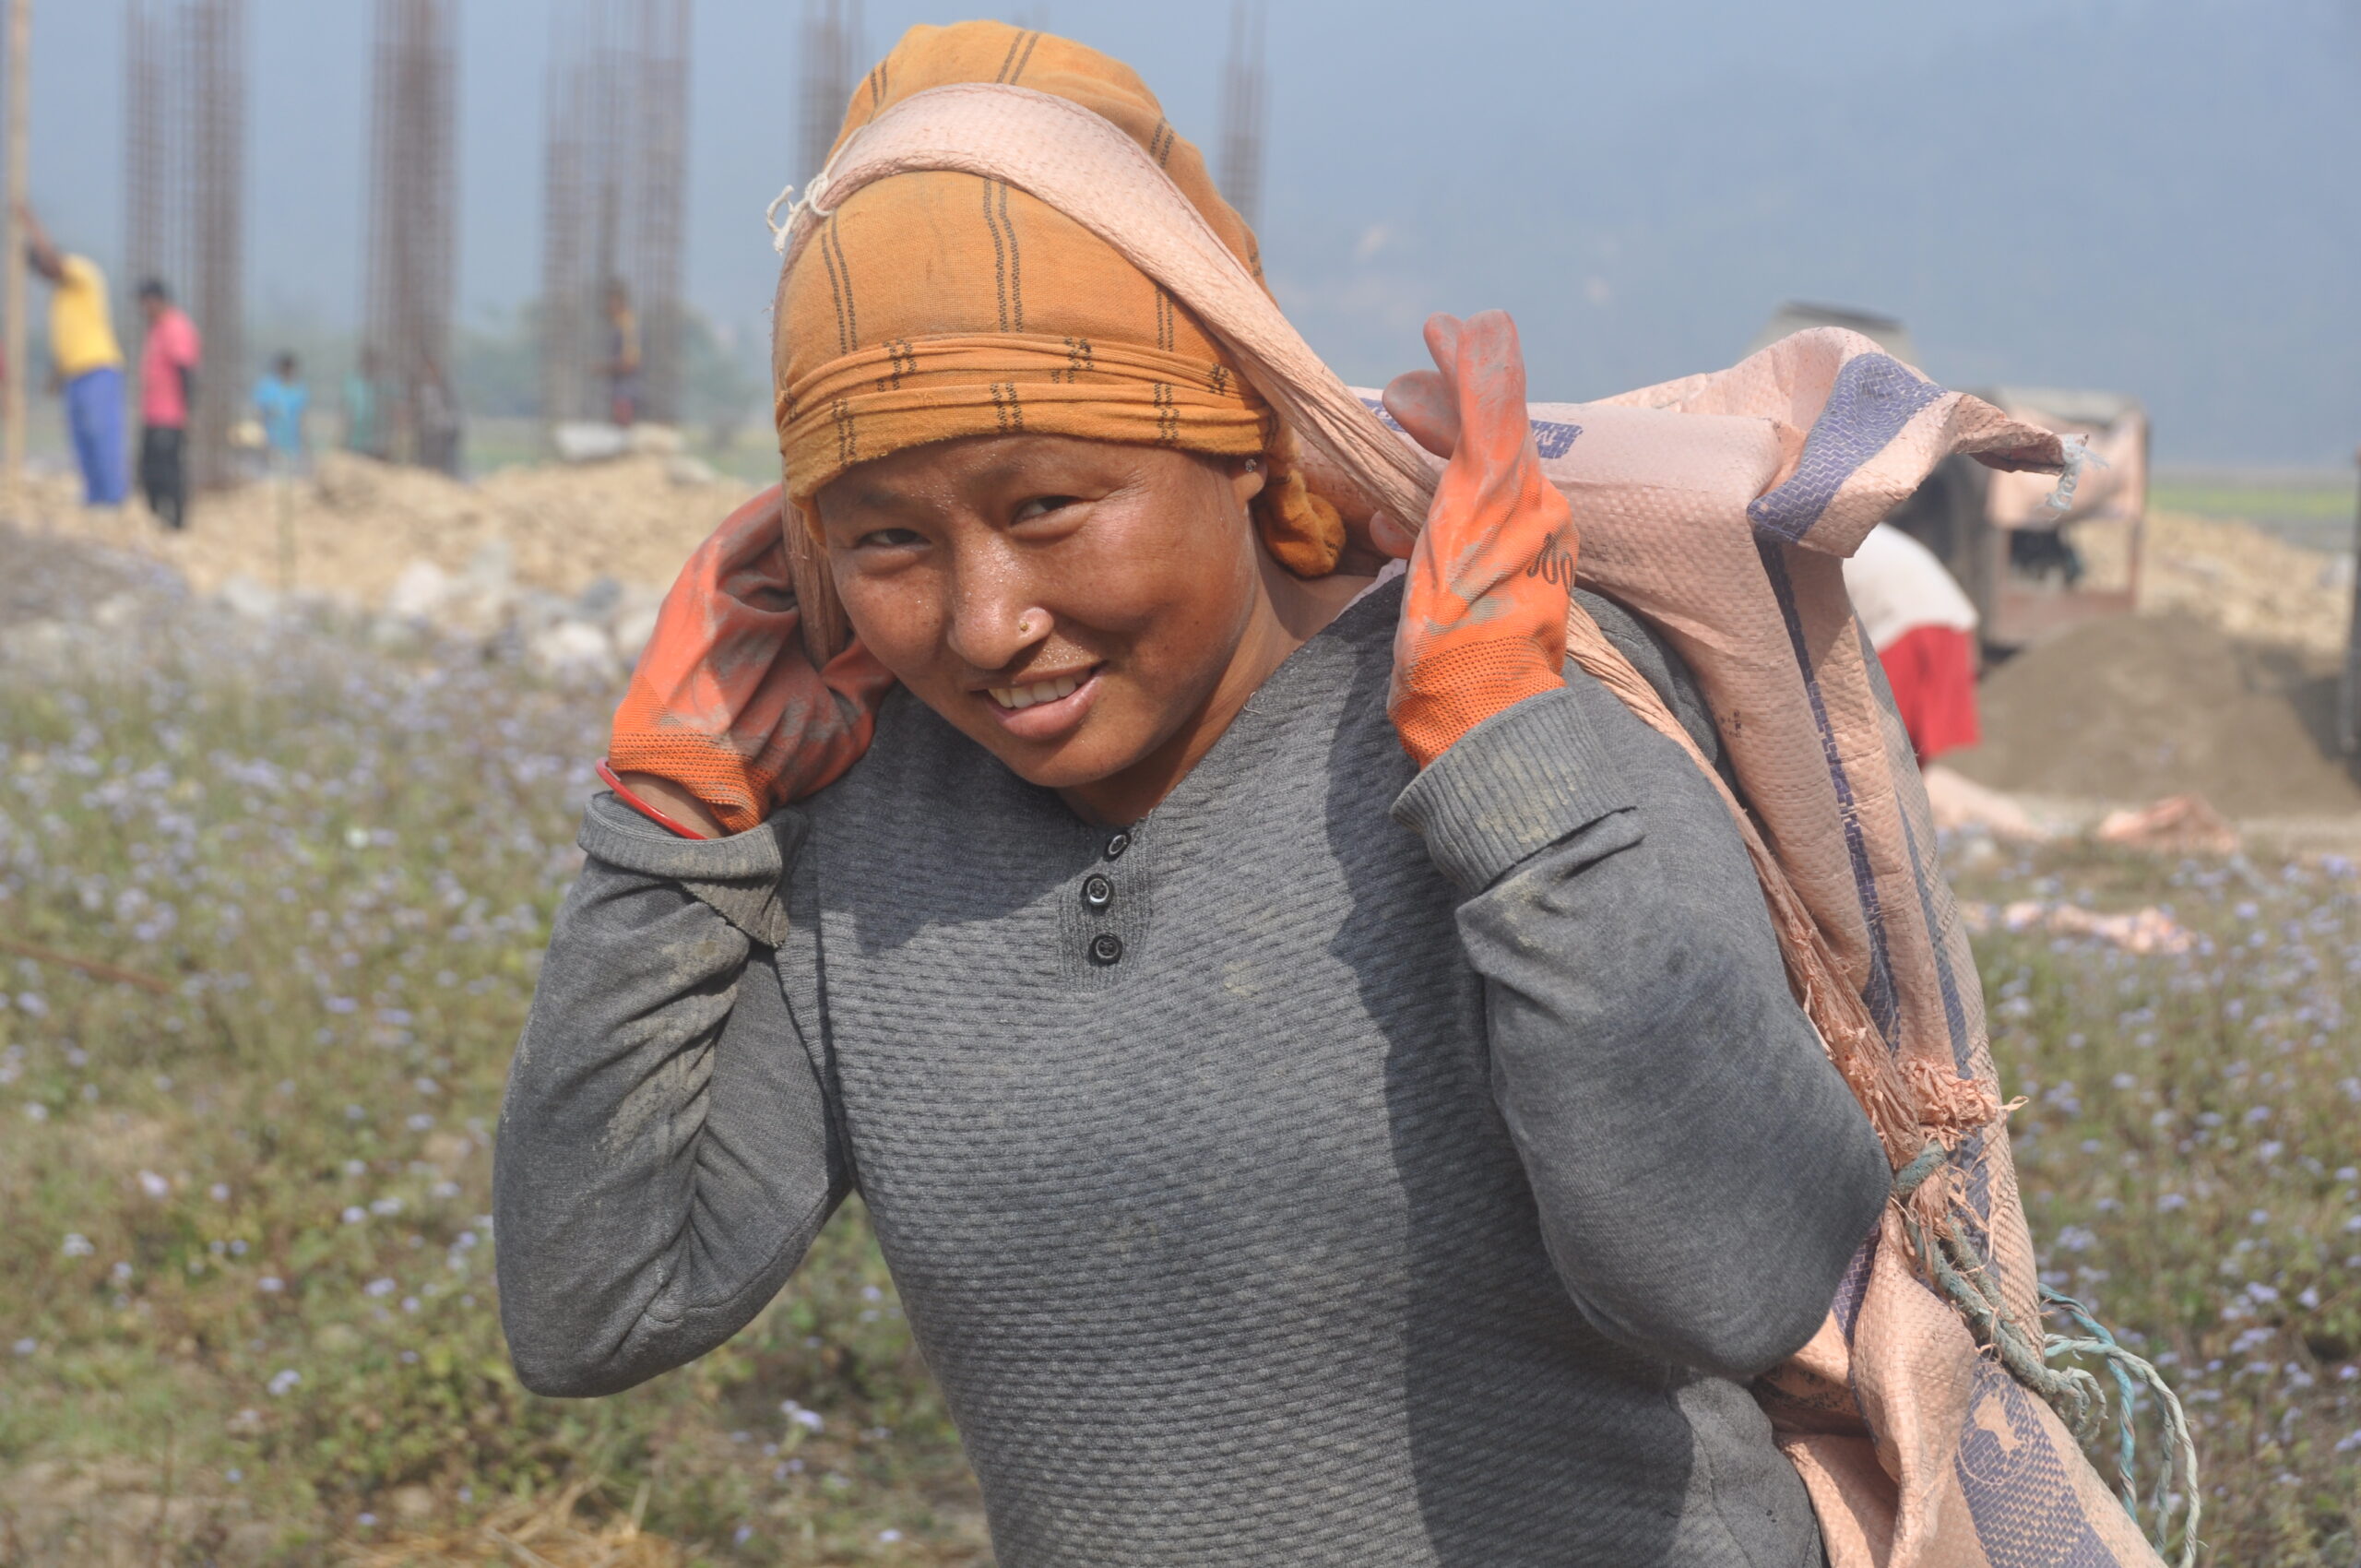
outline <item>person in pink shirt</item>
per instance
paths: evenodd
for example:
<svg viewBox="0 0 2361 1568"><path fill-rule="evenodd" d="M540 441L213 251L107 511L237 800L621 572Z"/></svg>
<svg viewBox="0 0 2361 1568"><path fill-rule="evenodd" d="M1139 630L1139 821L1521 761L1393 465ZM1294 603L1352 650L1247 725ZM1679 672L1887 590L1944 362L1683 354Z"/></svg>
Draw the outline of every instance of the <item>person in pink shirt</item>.
<svg viewBox="0 0 2361 1568"><path fill-rule="evenodd" d="M184 528L186 502L184 454L187 424L201 353L200 337L187 315L174 305L163 281L150 277L140 284L137 295L148 327L140 362L140 405L142 426L139 468L140 485L153 512L169 529Z"/></svg>

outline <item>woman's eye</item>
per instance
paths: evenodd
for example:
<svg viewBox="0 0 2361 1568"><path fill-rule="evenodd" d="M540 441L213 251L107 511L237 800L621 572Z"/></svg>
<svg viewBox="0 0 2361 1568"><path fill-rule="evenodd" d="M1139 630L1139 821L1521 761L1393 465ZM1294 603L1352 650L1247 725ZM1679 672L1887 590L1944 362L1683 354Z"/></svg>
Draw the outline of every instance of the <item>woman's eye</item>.
<svg viewBox="0 0 2361 1568"><path fill-rule="evenodd" d="M1078 498L1067 495L1050 495L1032 498L1020 505L1014 513L1013 521L1023 522L1044 517L1076 504Z"/></svg>
<svg viewBox="0 0 2361 1568"><path fill-rule="evenodd" d="M868 549L898 550L911 548L922 542L922 536L914 530L907 529L884 529L870 531L860 536L856 541L857 547Z"/></svg>

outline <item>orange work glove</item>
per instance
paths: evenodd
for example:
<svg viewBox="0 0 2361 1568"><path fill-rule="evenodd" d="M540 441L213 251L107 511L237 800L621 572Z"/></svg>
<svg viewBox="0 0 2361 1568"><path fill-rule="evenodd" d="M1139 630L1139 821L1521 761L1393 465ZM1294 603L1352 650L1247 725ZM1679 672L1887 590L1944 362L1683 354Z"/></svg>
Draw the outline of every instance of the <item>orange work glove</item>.
<svg viewBox="0 0 2361 1568"><path fill-rule="evenodd" d="M1448 462L1409 561L1388 710L1406 752L1424 767L1480 721L1527 697L1560 688L1578 538L1566 500L1543 475L1527 418L1525 371L1513 322L1496 310L1461 321L1441 314L1429 319L1424 336L1439 371L1409 373L1388 386L1387 408L1416 440Z"/></svg>
<svg viewBox="0 0 2361 1568"><path fill-rule="evenodd" d="M688 560L660 608L656 625L614 718L607 763L615 775L648 774L670 781L698 800L730 834L755 827L780 805L809 796L842 776L867 749L877 710L894 680L857 641L815 671L804 648L785 554L780 490L775 485L738 508Z"/></svg>

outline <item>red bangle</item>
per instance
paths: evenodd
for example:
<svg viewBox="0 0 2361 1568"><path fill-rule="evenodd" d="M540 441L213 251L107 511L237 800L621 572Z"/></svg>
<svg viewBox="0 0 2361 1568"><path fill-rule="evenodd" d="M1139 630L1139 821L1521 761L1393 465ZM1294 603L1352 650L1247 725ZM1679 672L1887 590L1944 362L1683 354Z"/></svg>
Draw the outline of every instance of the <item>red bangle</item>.
<svg viewBox="0 0 2361 1568"><path fill-rule="evenodd" d="M611 768L603 757L597 765L597 772L620 801L651 821L680 837L693 840L708 841L709 836L684 825L641 798L627 787Z"/></svg>

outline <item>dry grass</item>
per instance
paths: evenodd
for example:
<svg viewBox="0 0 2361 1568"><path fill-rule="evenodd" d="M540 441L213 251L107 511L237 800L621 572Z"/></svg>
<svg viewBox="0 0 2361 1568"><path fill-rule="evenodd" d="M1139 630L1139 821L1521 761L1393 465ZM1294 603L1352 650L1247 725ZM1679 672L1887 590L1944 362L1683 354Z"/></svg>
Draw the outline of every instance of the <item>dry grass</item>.
<svg viewBox="0 0 2361 1568"><path fill-rule="evenodd" d="M343 1549L345 1568L489 1568L501 1564L528 1568L683 1568L690 1559L679 1545L645 1532L641 1526L649 1491L643 1482L627 1511L598 1522L584 1516L581 1505L586 1495L599 1491L603 1477L573 1483L547 1501L516 1500L484 1515L469 1526L418 1533L397 1532L392 1539L378 1544L347 1543Z"/></svg>

